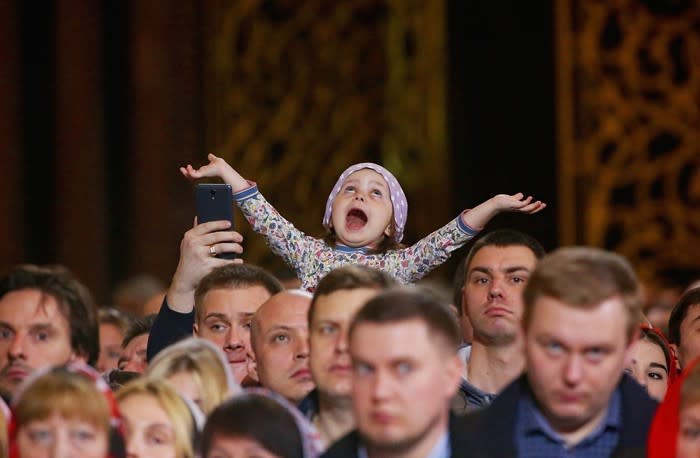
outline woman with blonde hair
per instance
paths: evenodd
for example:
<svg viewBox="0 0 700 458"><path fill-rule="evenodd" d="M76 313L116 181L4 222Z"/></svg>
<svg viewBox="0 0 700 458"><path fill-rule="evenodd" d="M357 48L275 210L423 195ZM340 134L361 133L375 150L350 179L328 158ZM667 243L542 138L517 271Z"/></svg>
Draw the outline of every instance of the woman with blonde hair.
<svg viewBox="0 0 700 458"><path fill-rule="evenodd" d="M147 377L165 381L183 396L191 400L207 415L217 406L232 395L240 392L240 388L234 380L229 366L222 351L207 340L191 337L168 347L159 353L150 363L146 373Z"/></svg>
<svg viewBox="0 0 700 458"><path fill-rule="evenodd" d="M143 457L154 458L194 458L199 426L195 412L179 394L164 382L146 378L140 378L127 383L115 394L125 427L127 456L135 458Z"/></svg>
<svg viewBox="0 0 700 458"><path fill-rule="evenodd" d="M9 438L9 457L14 458L35 458L53 456L71 456L77 458L120 458L125 456L121 422L111 391L99 374L90 367L82 364L64 366L37 371L25 382L13 399L12 412L8 430Z"/></svg>

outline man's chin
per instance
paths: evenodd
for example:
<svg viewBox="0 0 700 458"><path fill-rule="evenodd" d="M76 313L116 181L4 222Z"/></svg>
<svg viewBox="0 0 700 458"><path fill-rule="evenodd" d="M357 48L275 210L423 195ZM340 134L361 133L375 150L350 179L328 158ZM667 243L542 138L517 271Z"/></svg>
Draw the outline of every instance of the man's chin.
<svg viewBox="0 0 700 458"><path fill-rule="evenodd" d="M231 370L233 377L236 382L240 384L243 379L248 375L247 366L247 362L229 362L229 366Z"/></svg>

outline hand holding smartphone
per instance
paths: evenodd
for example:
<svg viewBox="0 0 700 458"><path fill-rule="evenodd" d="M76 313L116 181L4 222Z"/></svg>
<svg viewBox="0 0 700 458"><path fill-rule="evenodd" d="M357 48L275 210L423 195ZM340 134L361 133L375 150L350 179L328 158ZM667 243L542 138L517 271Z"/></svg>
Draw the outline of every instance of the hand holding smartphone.
<svg viewBox="0 0 700 458"><path fill-rule="evenodd" d="M195 190L195 194L197 218L198 224L214 221L226 220L232 223L229 230L233 230L234 217L233 214L233 206L232 189L230 185L224 184L197 184ZM216 257L224 259L234 259L239 256L235 253L217 253Z"/></svg>

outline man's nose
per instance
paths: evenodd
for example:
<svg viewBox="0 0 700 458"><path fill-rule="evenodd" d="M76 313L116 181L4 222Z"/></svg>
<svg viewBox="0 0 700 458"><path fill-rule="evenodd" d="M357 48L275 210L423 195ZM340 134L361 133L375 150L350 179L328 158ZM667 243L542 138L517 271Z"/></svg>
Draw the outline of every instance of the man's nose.
<svg viewBox="0 0 700 458"><path fill-rule="evenodd" d="M565 363L564 372L564 379L568 385L576 385L581 379L583 375L584 368L583 367L583 362L579 355L569 355Z"/></svg>
<svg viewBox="0 0 700 458"><path fill-rule="evenodd" d="M18 334L14 336L14 337L8 350L8 353L11 358L15 359L24 357L24 339L23 335Z"/></svg>

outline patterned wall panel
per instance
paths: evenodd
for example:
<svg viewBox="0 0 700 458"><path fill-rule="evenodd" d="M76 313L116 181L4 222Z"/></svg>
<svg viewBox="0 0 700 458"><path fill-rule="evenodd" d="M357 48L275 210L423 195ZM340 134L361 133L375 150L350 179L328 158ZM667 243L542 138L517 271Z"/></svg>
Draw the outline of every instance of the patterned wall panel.
<svg viewBox="0 0 700 458"><path fill-rule="evenodd" d="M643 276L649 277L668 269L700 270L700 1L644 0L561 0L556 3L557 10L559 131L561 212L560 235L563 243L582 243L614 249L630 258Z"/></svg>
<svg viewBox="0 0 700 458"><path fill-rule="evenodd" d="M299 228L314 236L322 233L321 220L326 197L341 171L353 162L378 161L391 169L406 189L411 207L406 239L411 242L449 219L445 94L445 22L443 2L408 0L351 0L340 2L317 0L278 1L236 0L217 2L204 19L207 60L206 97L207 145L229 160L245 176L258 182L266 197ZM248 260L270 266L273 258L260 239L249 236L246 247ZM248 225L243 223L237 226L250 236Z"/></svg>

